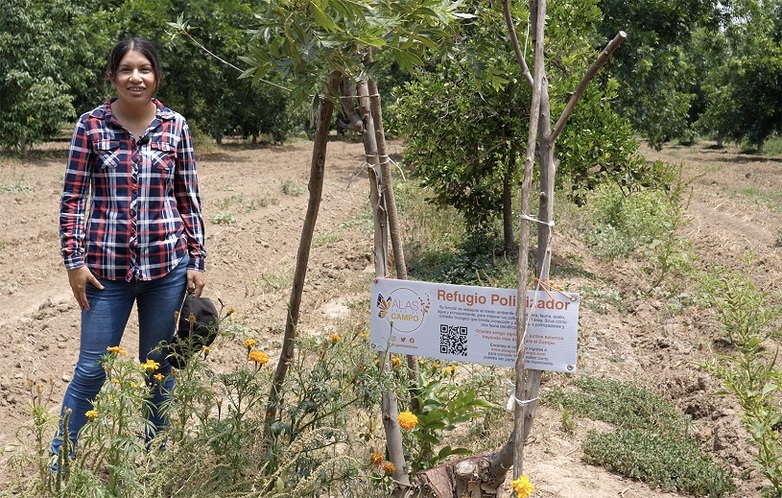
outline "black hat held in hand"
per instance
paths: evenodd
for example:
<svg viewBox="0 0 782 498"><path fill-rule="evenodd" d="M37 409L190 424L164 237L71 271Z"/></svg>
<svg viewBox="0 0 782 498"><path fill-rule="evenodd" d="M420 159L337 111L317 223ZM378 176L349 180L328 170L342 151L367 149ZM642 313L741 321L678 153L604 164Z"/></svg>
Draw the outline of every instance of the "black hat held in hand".
<svg viewBox="0 0 782 498"><path fill-rule="evenodd" d="M218 311L210 299L203 297L196 297L188 292L185 297L180 313L175 337L169 348L168 361L174 368L182 369L190 357L204 347L212 344L218 334Z"/></svg>

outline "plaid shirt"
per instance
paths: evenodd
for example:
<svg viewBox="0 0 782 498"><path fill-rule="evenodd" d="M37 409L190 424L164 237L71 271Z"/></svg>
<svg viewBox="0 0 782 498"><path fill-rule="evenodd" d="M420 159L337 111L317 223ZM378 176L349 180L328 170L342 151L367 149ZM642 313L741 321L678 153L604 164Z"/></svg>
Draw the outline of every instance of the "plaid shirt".
<svg viewBox="0 0 782 498"><path fill-rule="evenodd" d="M136 140L119 123L112 113L110 100L101 106L81 116L76 126L69 150L60 210L59 225L62 257L68 270L86 265L98 277L113 280L150 280L164 276L175 267L185 255L189 256L188 269L204 271L204 229L199 195L194 152L188 126L183 117L154 99L157 114L141 139ZM89 213L85 223L85 211L89 196Z"/></svg>

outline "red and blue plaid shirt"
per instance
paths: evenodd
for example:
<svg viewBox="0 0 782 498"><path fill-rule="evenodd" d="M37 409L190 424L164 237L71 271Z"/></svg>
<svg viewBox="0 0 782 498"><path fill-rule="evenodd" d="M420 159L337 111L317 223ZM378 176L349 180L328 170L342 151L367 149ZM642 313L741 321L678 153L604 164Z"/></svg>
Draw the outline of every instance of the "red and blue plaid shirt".
<svg viewBox="0 0 782 498"><path fill-rule="evenodd" d="M121 126L112 113L110 101L81 116L76 126L70 146L60 209L59 228L62 254L67 269L75 269L85 265L98 277L113 280L150 280L164 276L175 267L185 255L189 256L188 269L204 271L204 231L193 146L188 125L182 116L155 100L156 115L143 136L137 140ZM84 219L89 198L89 215Z"/></svg>

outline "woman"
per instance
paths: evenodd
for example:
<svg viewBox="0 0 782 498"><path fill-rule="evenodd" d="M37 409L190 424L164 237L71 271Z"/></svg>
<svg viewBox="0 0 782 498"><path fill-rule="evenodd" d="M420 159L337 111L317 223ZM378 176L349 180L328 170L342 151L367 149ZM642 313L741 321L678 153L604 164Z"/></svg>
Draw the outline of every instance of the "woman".
<svg viewBox="0 0 782 498"><path fill-rule="evenodd" d="M184 118L153 98L162 77L158 55L150 42L136 37L119 41L111 51L108 61L108 78L117 96L79 118L70 146L60 210L59 227L62 254L73 294L81 309L80 351L74 374L64 396L62 410L71 409L67 435L75 447L78 431L86 424L88 412L105 379L101 359L110 347L119 345L134 302L138 309L140 362L151 360L159 363L159 373L166 379L154 384L150 420L158 430L166 425L159 411L160 405L172 388L171 366L162 353L154 350L161 341L171 341L175 330L175 317L186 291L200 297L204 284L204 233L193 146L188 126ZM52 444L52 453L58 454L64 438L60 429ZM88 197L89 210L85 219Z"/></svg>

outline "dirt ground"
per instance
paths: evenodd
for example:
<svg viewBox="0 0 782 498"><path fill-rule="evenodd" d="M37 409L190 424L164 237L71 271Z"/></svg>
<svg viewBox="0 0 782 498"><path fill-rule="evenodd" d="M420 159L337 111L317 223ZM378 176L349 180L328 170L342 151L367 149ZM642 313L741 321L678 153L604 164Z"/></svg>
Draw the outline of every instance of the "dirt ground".
<svg viewBox="0 0 782 498"><path fill-rule="evenodd" d="M55 143L29 163L0 157L0 335L7 346L0 349L0 448L0 463L17 447L16 429L29 421L24 412L31 399L31 383L52 384L51 411L57 411L76 359L78 347L78 312L58 253L57 218L66 143ZM692 429L734 474L740 497L758 497L762 480L752 462L752 453L738 419L738 409L729 398L714 397L719 385L693 365L718 350L721 333L712 316L697 313L671 314L661 299L642 297L635 291L649 286L642 274L643 260L607 264L591 257L570 233L557 233L553 253L601 279L624 299L601 310L582 304L579 331L579 373L637 382L665 396L693 418ZM263 348L272 351L280 345L290 280L306 206L311 144L306 142L279 146L229 146L199 153L199 172L207 226L208 284L204 294L236 309L235 322L256 330ZM739 188L774 194L782 181L779 161L700 145L692 147L669 147L660 152L646 151L649 157L683 164L694 185L684 231L705 266L740 265L739 258L751 250L756 256L757 281L776 291L782 285L780 251L777 240L782 214L735 194ZM325 187L302 305L302 331L315 334L328 333L355 302L367 300L372 273L371 236L358 221L366 216L368 192L361 144L333 140L328 147ZM537 488L534 497L674 497L581 462L580 443L592 423L580 419L574 436L562 432L559 412L541 406L525 453L526 471ZM557 281L573 291L590 282L574 275ZM132 353L135 343L132 323L122 345ZM231 354L216 348L212 360L229 362ZM544 375L544 387L565 381L563 377ZM390 152L399 153L402 145L394 144Z"/></svg>

